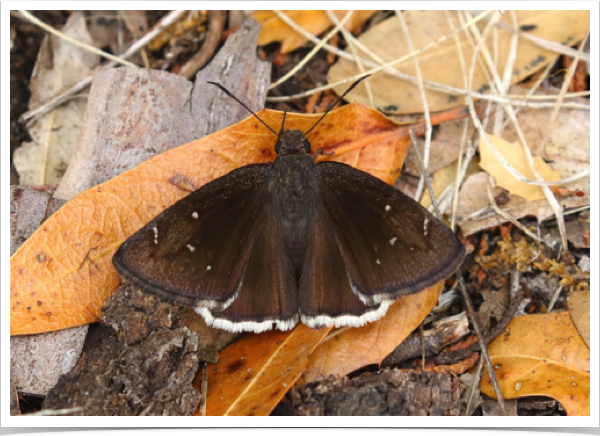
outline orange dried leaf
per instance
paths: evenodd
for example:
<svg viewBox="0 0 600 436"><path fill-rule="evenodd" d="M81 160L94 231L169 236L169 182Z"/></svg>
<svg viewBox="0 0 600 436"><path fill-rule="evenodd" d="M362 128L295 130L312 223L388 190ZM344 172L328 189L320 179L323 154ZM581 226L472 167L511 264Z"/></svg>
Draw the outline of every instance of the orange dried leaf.
<svg viewBox="0 0 600 436"><path fill-rule="evenodd" d="M221 351L219 364L208 366L208 385L206 410L207 416L268 416L305 369L308 362L308 356L332 328L325 328L316 330L300 324L290 332L272 331L261 334L248 334ZM193 384L196 389L200 390L201 377L199 375Z"/></svg>
<svg viewBox="0 0 600 436"><path fill-rule="evenodd" d="M281 42L281 53L288 53L305 44L308 40L285 23L271 11L256 11L251 16L262 25L262 29L258 39L258 45L260 46L268 44L272 42ZM313 10L299 10L295 11L283 11L287 16L305 30L315 36L320 34L334 25L327 15L325 11ZM344 27L351 31L356 30L377 11L354 11L353 14L345 24ZM341 21L348 11L334 11L337 16Z"/></svg>
<svg viewBox="0 0 600 436"><path fill-rule="evenodd" d="M569 312L572 320L578 331L589 348L590 344L590 291L579 291L571 294L568 299Z"/></svg>
<svg viewBox="0 0 600 436"><path fill-rule="evenodd" d="M561 403L569 416L579 416L590 415L590 351L572 322L567 312L558 314L521 316L512 320L506 331L492 342L487 348L504 398L509 399L531 396L545 396L553 398ZM480 382L480 391L491 397L495 398L494 390L487 372Z"/></svg>
<svg viewBox="0 0 600 436"><path fill-rule="evenodd" d="M378 364L415 330L435 305L443 288L444 280L437 284L419 293L405 297L391 305L386 315L380 320L370 323L363 327L346 329L338 334L334 334L319 346L310 357L307 372L303 377L302 382L310 382L325 374L345 375L357 369L372 364Z"/></svg>
<svg viewBox="0 0 600 436"><path fill-rule="evenodd" d="M114 253L123 241L165 209L208 182L244 165L269 162L275 158L274 136L252 116L235 125L168 151L104 183L79 194L48 219L11 257L10 297L11 305L11 335L40 333L88 324L99 319L103 302L121 283L110 262ZM388 119L376 111L356 103L331 112L309 136L314 150L321 148L328 153L335 152L334 156L320 156L321 160L334 160L346 163L380 178L388 183L393 183L399 174L410 141L407 129ZM288 114L285 128L308 130L321 115ZM264 109L257 114L278 132L283 113Z"/></svg>

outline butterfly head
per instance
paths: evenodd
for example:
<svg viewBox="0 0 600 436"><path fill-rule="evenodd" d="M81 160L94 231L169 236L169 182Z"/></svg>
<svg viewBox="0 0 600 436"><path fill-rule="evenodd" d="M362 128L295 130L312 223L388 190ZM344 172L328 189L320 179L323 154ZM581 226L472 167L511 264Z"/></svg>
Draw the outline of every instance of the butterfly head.
<svg viewBox="0 0 600 436"><path fill-rule="evenodd" d="M275 148L276 153L281 156L288 155L309 155L311 150L311 145L301 130L291 129L283 131L279 136Z"/></svg>

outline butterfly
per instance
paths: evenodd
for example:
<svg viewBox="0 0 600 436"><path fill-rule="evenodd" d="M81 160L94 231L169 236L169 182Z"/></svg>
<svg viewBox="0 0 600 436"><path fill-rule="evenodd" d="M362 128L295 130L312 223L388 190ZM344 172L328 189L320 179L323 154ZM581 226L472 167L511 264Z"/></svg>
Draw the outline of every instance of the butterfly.
<svg viewBox="0 0 600 436"><path fill-rule="evenodd" d="M452 231L417 202L376 177L345 164L331 161L315 162L307 136L331 109L366 76L354 83L307 132L285 128L285 112L279 134L221 85L210 82L241 104L278 137L275 143L276 159L269 164L251 164L235 170L203 186L167 209L126 240L113 256L113 265L121 277L148 292L175 304L192 307L212 326L234 332L248 331L257 333L275 328L285 330L293 328L299 321L312 328L328 326L361 326L382 317L395 300L420 291L446 278L458 269L465 256L464 246Z"/></svg>

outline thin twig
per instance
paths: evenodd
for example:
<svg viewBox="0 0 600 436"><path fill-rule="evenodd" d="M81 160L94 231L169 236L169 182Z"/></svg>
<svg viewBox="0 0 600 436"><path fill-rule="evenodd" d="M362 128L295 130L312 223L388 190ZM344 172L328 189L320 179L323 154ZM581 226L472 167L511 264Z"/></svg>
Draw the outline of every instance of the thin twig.
<svg viewBox="0 0 600 436"><path fill-rule="evenodd" d="M419 330L421 342L422 359L422 371L425 372L425 363L426 359L425 340L423 325L422 321L419 326Z"/></svg>
<svg viewBox="0 0 600 436"><path fill-rule="evenodd" d="M135 40L136 40L143 36L141 32L140 33L140 28L133 23L126 11L120 10L116 12L117 14L125 24L127 28ZM144 47L140 51L140 52L145 69L150 67L147 51ZM120 25L120 19L118 22ZM119 25L119 29L121 28Z"/></svg>
<svg viewBox="0 0 600 436"><path fill-rule="evenodd" d="M416 73L418 81L417 83L423 107L423 111L425 122L425 140L422 161L422 168L423 172L418 184L417 189L416 198L420 198L422 193L424 180L423 175L428 173L432 128L430 114L427 99L425 93L422 76L418 61L416 54L413 58ZM396 10L395 13L406 39L407 46L410 52L415 52L411 37L403 16L399 10ZM441 220L441 215L438 208L439 217Z"/></svg>
<svg viewBox="0 0 600 436"><path fill-rule="evenodd" d="M519 37L518 33L514 33L511 38L509 53L506 61L502 79L503 88L500 92L507 92L511 83L511 79L513 75L514 65L516 61ZM494 115L494 127L493 134L497 136L501 136L503 127L504 126L502 121L504 116L504 112L503 105L500 105ZM515 11L511 10L509 14L514 25L518 25ZM497 53L495 53L496 62L497 64ZM495 27L496 31L497 27Z"/></svg>
<svg viewBox="0 0 600 436"><path fill-rule="evenodd" d="M76 46L105 58L121 64L125 66L138 67L138 66L121 58L108 53L88 44L81 42L70 37L48 25L27 11L25 10L19 10L19 12L25 19L38 26L57 37L62 39Z"/></svg>
<svg viewBox="0 0 600 436"><path fill-rule="evenodd" d="M220 10L210 10L207 12L208 20L208 27L204 41L200 50L193 55L181 68L178 74L189 79L208 63L214 54L220 42L220 40L225 24L227 17L227 12Z"/></svg>
<svg viewBox="0 0 600 436"><path fill-rule="evenodd" d="M465 27L473 25L487 15L495 11L489 11L483 12L463 26L452 31L416 50L390 62L376 66L372 69L367 71L368 74L374 74L382 71L386 72L389 68L406 61L412 57L421 53L435 46L449 38L455 33L461 31ZM354 81L362 76L362 73L354 76L348 77L337 82L319 87L307 92L298 94L292 97L297 98L309 96L319 91L324 91ZM456 89L447 86L429 82L433 89L439 90L442 88L447 90ZM415 77L401 74L398 72L393 75L415 82L419 80ZM274 97L269 101L285 101L278 97ZM363 60L368 67L371 61ZM348 57L347 52L339 51L345 54L344 58ZM289 97L282 97L285 99L291 98ZM290 24L287 20L285 24ZM352 60L351 55L349 60ZM450 93L455 94L455 92Z"/></svg>
<svg viewBox="0 0 600 436"><path fill-rule="evenodd" d="M467 308L467 313L469 317L478 340L480 350L485 362L494 390L496 394L499 405L504 416L507 416L505 408L503 396L497 381L491 360L485 344L483 340L483 336L477 322L470 298L467 292L466 286L463 279L459 274L459 287Z"/></svg>
<svg viewBox="0 0 600 436"><path fill-rule="evenodd" d="M433 190L429 176L427 170L424 166L423 160L418 146L417 138L412 127L409 127L409 132L415 151L417 157L421 166L421 177L428 189L430 196L431 202L434 208L435 213L438 219L442 220L443 219L436 196ZM420 201L420 197L415 196L415 201Z"/></svg>
<svg viewBox="0 0 600 436"><path fill-rule="evenodd" d="M353 11L349 10L341 21L326 35L324 39L311 50L297 65L282 77L274 83L270 85L269 90L273 89L286 81L291 77L305 65L323 46L329 39L335 35L344 24L349 20L353 13ZM364 73L355 78L357 79L364 76Z"/></svg>
<svg viewBox="0 0 600 436"><path fill-rule="evenodd" d="M568 46L549 40L540 37L527 32L521 32L507 23L503 22L499 22L496 24L512 32L518 33L520 37L528 40L543 48L556 53L572 57L576 56L576 50ZM589 53L582 53L581 59L589 63L591 58Z"/></svg>
<svg viewBox="0 0 600 436"><path fill-rule="evenodd" d="M496 213L504 218L520 229L522 231L533 239L539 242L550 246L547 242L537 236L526 227L513 217L498 207L498 206L492 194L491 187L491 176L489 176L487 188L487 193L490 204Z"/></svg>
<svg viewBox="0 0 600 436"><path fill-rule="evenodd" d="M519 95L492 95L476 92L471 92L474 98L501 103L511 103L516 106L525 106L541 108L554 106L552 104L540 103L530 103L526 100L543 100L557 98L552 96L533 96L526 99ZM367 59L361 59L364 64L370 68L383 67L382 72L391 76L414 83L418 82L417 78L401 72L388 66L389 65L358 40L354 39L354 44L375 61L371 61ZM300 98L304 98L349 82L352 78L346 79L301 93L289 96L267 97L267 101L274 102L285 102ZM321 40L310 33L295 22L288 16L280 11L274 11L280 19L305 38L315 44L319 44ZM466 96L467 90L429 81L423 80L425 88L452 95ZM355 62L355 56L326 43L323 48L341 58ZM474 24L474 21L463 24L453 32L441 38L449 37ZM574 103L569 103L567 108L589 110L589 105ZM577 97L589 95L588 91L580 93L572 93L566 95L569 97ZM474 19L479 20L482 15L487 15L490 11L485 11Z"/></svg>
<svg viewBox="0 0 600 436"><path fill-rule="evenodd" d="M552 311L557 300L563 288L562 284L555 292L550 302L549 303L547 311L548 313L552 312Z"/></svg>
<svg viewBox="0 0 600 436"><path fill-rule="evenodd" d="M349 47L352 53L354 59L362 75L366 74L364 64L362 60L358 55L356 47L356 40L351 33L347 30L345 26L341 26L340 30L348 47ZM367 94L371 107L375 109L375 104L370 82L366 81L364 83ZM326 12L331 21L336 25L340 22L336 14L332 10L327 10Z"/></svg>
<svg viewBox="0 0 600 436"><path fill-rule="evenodd" d="M562 247L566 250L567 244L566 228L562 214L562 210L559 204L551 190L535 166L532 154L525 137L521 129L512 105L507 105L505 109L508 116L516 133L520 143L524 150L527 163L537 182L544 182L541 186L548 202L556 216L561 236ZM473 26L470 29L478 40L476 51L480 50L488 65L493 64L490 55L485 45L486 36L481 35L477 27ZM495 69L491 69L490 71L494 80L494 85L502 92L504 92L502 81ZM504 166L510 173L514 175L518 174L523 177L507 160L502 157L502 162ZM484 131L480 131L481 137L493 148L493 152L496 157L501 156L501 153L494 147ZM483 33L486 35L492 22L491 20ZM472 74L470 77L470 86L472 86ZM466 16L470 16L469 12L465 11ZM527 183L536 184L528 181ZM471 74L475 71L472 69Z"/></svg>
<svg viewBox="0 0 600 436"><path fill-rule="evenodd" d="M93 73L90 75L60 94L33 107L29 111L24 113L19 119L22 122L30 122L67 101L74 95L91 84ZM175 10L166 15L154 28L143 37L136 41L131 46L126 52L119 56L119 59L128 59L159 35L168 27L179 19L186 11L184 10ZM109 61L95 69L94 72L101 68L108 68L116 65L116 62Z"/></svg>
<svg viewBox="0 0 600 436"><path fill-rule="evenodd" d="M476 387L478 386L481 375L483 364L483 359L480 359L478 363L477 369L473 379L473 383L470 387L464 416L471 416L474 411L479 405L482 402L479 398L479 403L475 405L472 405L473 400L475 395Z"/></svg>
<svg viewBox="0 0 600 436"><path fill-rule="evenodd" d="M582 53L586 43L589 38L590 34L589 34L582 40L578 50L574 56L567 75L564 80L561 88L559 93L559 97L555 103L555 107L552 113L550 120L550 128L552 129L557 116L561 106L565 94L566 94L573 77L574 77L577 65L581 57Z"/></svg>
<svg viewBox="0 0 600 436"><path fill-rule="evenodd" d="M456 226L456 216L458 205L459 191L463 175L461 175L462 163L463 155L465 151L464 149L467 143L466 139L469 123L469 119L464 119L459 149L459 153L457 163L457 171L454 186L454 192L451 217L451 230L455 232ZM453 37L457 50L463 83L464 89L468 88L468 79L465 61L461 43L457 33ZM449 12L445 10L445 15L451 30L455 29L455 25Z"/></svg>

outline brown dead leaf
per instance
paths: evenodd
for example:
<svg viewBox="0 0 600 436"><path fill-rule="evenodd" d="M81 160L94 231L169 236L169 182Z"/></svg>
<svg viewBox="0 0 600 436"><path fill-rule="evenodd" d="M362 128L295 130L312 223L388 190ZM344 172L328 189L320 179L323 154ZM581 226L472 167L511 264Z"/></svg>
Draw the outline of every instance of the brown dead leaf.
<svg viewBox="0 0 600 436"><path fill-rule="evenodd" d="M14 152L13 161L22 185L59 184L74 151L83 121L86 104L86 98L75 98L39 118L29 130L32 141L25 143ZM31 91L30 108L54 97L89 75L99 62L99 56L87 50L74 46L69 42L52 35L47 35L42 43L31 80ZM93 42L86 28L86 21L82 11L74 11L62 30L67 36L93 46Z"/></svg>
<svg viewBox="0 0 600 436"><path fill-rule="evenodd" d="M208 182L244 165L274 160L274 136L255 119L250 117L235 125L168 151L102 184L81 193L50 217L11 257L11 334L30 334L62 329L90 323L99 319L101 305L120 283L111 261L113 254L123 241L166 208ZM335 152L334 156L320 158L344 162L391 183L397 178L410 140L406 129L371 109L355 103L331 112L309 136L314 150L321 147L326 153ZM321 115L290 114L286 119L286 128L307 131ZM275 130L279 129L283 113L264 109L257 114Z"/></svg>
<svg viewBox="0 0 600 436"><path fill-rule="evenodd" d="M269 415L307 366L309 355L332 328L313 329L300 324L289 333L276 330L258 334L248 334L221 351L219 363L208 367L209 378L206 408L207 416L265 416ZM194 381L194 387L200 391L200 376Z"/></svg>
<svg viewBox="0 0 600 436"><path fill-rule="evenodd" d="M465 120L455 120L440 124L437 129L431 140L428 169L430 173L434 173L457 160L459 155ZM404 165L403 172L416 176L420 176L422 172L422 166L413 144L408 151ZM467 131L467 138L472 138L475 128L471 122L467 121L469 124ZM424 156L424 141L419 141L420 156Z"/></svg>
<svg viewBox="0 0 600 436"><path fill-rule="evenodd" d="M260 46L268 44L272 42L281 42L281 53L288 53L303 45L308 40L301 35L285 23L271 11L256 11L252 15L263 27L258 39L258 45ZM319 10L298 10L294 11L283 11L287 16L301 27L313 35L318 35L334 25L327 15L325 11ZM356 10L343 27L351 31L355 30L359 27L377 11L362 11ZM348 11L333 11L340 20L345 16Z"/></svg>
<svg viewBox="0 0 600 436"><path fill-rule="evenodd" d="M480 165L486 172L494 177L497 185L507 190L511 193L522 197L528 201L539 200L545 199L546 197L541 187L523 182L514 177L494 155L486 141L482 138L479 145L481 160ZM527 162L525 150L518 142L510 143L499 137L488 134L489 139L507 161L521 174L530 179L535 179L533 172ZM541 157L537 156L533 159L535 168L545 181L553 181L560 180L560 175L546 164Z"/></svg>
<svg viewBox="0 0 600 436"><path fill-rule="evenodd" d="M530 315L513 318L506 331L493 341L487 348L504 398L511 399L532 396L546 396L560 401L569 416L583 416L590 415L590 351L576 329L567 312L548 315ZM495 399L494 391L487 371L480 383L481 392Z"/></svg>
<svg viewBox="0 0 600 436"><path fill-rule="evenodd" d="M558 43L572 45L586 36L590 29L590 11L560 11L515 11L519 25L528 25L527 34ZM464 89L464 79L454 38L449 38L417 56L423 80L429 81ZM374 97L376 107L393 109L397 113L423 112L421 97L416 84L384 74L373 76L369 83ZM410 52L397 18L393 16L360 35L358 40L385 61L390 62L400 58ZM403 11L414 48L418 49L451 32L445 11ZM524 37L520 37L511 83L520 82L527 76L555 61L560 54L543 48ZM498 26L494 45L498 47L497 71L503 72L510 51L512 32L502 26ZM429 110L436 111L463 104L464 98L426 89ZM341 58L329 71L329 83L333 83L360 73L356 62ZM476 91L485 92L489 89L487 76L482 63L478 63L475 69L472 88ZM467 68L473 57L473 44L463 31L458 35ZM366 90L359 86L355 91L347 96L348 101L357 101L368 105L369 100ZM416 77L414 63L410 57L404 62L394 66L398 71ZM460 27L460 21L456 12L450 12L455 28ZM500 21L511 25L511 14L505 13ZM345 89L345 84L334 89L340 95ZM487 24L484 20L476 24L480 30Z"/></svg>
<svg viewBox="0 0 600 436"><path fill-rule="evenodd" d="M590 344L590 291L579 291L571 294L568 299L569 312L573 322L581 336L589 348Z"/></svg>
<svg viewBox="0 0 600 436"><path fill-rule="evenodd" d="M499 226L508 222L506 218L496 214L489 204L487 195L488 175L483 171L469 177L462 186L458 198L458 210L457 215L462 233L465 237L490 228ZM535 216L540 222L555 215L547 200L527 201L520 197L510 194L508 201L502 209L514 218L519 219L529 216ZM589 198L585 197L558 198L557 200L563 209L567 209L584 206L590 204ZM476 212L485 212L472 217L468 216ZM497 187L493 192L494 196L498 193Z"/></svg>
<svg viewBox="0 0 600 436"><path fill-rule="evenodd" d="M443 167L434 173L431 180L431 185L436 198L440 201L440 196L449 186L455 182L457 170L456 162L453 162ZM432 204L428 188L425 189L421 200L421 204L428 209ZM472 160L467 168L465 175L467 177L479 170L475 162ZM451 211L451 204L450 204L447 212Z"/></svg>
<svg viewBox="0 0 600 436"><path fill-rule="evenodd" d="M314 353L310 356L307 371L302 378L302 383L308 383L325 374L345 375L355 370L371 364L380 364L384 358L392 352L405 338L409 336L428 314L436 303L443 287L443 281L421 292L402 298L391 305L386 315L381 319L360 328L343 329L339 333L335 332L324 342L318 346Z"/></svg>

